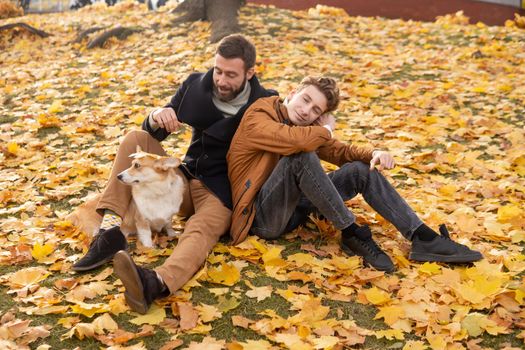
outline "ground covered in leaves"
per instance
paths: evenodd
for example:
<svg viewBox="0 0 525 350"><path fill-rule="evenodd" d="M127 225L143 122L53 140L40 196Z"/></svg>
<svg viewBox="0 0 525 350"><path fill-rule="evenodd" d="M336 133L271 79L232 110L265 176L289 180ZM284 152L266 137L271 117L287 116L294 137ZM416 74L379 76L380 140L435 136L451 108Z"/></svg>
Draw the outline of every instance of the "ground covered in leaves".
<svg viewBox="0 0 525 350"><path fill-rule="evenodd" d="M245 34L254 39L259 51L258 75L266 87L275 88L283 95L306 74L329 74L339 79L344 96L338 116L338 138L392 151L400 164L388 174L401 193L432 228L446 222L456 239L483 252L486 259L469 267L408 262L409 243L359 198L347 202L364 223L370 224L378 241L394 260L399 271L389 276L362 266L358 258L348 258L338 248L338 233L326 222L317 220L273 243L250 238L237 247L227 246L227 239L217 246L200 272L180 292L155 304L145 317L132 313L123 302L123 288L108 266L80 276L69 269L87 247L89 239L63 219L88 193L102 190L121 136L128 130L137 127L152 107L164 104L187 74L211 68L214 46L208 44L210 24L201 22L171 26L170 6L149 13L143 5L125 2L110 8L100 4L70 13L25 16L4 21L0 25L22 21L54 35L44 39L17 28L0 32L0 311L0 348L5 349L23 348L54 349L171 349L179 347L214 349L339 349L343 348L462 349L523 348L525 335L525 258L523 254L525 195L525 52L525 31L509 22L504 28L470 24L462 15L448 16L431 23L351 17L336 9L320 8L301 13L254 6L244 6L239 17ZM90 37L74 42L80 32L90 28L119 24L140 30L123 40L109 39L104 48L86 49ZM132 244L135 260L150 267L160 264L177 242L160 236L157 249L147 250ZM164 143L171 154L182 156L190 138L187 128Z"/></svg>

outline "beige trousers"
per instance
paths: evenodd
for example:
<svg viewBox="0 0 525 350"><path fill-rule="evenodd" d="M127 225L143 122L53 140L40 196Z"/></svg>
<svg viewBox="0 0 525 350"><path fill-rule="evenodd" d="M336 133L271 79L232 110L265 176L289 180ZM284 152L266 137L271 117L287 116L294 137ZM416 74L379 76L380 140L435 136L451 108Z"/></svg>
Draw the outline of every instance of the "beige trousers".
<svg viewBox="0 0 525 350"><path fill-rule="evenodd" d="M184 231L178 239L178 243L171 254L162 265L156 268L157 273L161 276L172 293L179 289L195 274L205 261L209 253L223 234L230 228L232 211L223 205L221 201L198 180L192 178L185 193L181 208L180 215L188 218ZM117 179L117 175L130 166L132 160L129 155L136 152L136 146L140 145L143 151L160 155L167 155L160 143L145 131L135 129L127 134L119 147L107 185L97 207L98 213L103 213L103 209L110 209L123 218L131 199L131 187L122 183Z"/></svg>

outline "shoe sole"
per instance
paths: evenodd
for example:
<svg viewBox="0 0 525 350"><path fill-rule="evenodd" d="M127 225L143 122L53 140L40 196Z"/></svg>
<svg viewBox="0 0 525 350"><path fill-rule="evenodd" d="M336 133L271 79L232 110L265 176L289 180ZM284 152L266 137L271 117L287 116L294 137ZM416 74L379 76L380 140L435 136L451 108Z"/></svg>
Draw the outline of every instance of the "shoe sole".
<svg viewBox="0 0 525 350"><path fill-rule="evenodd" d="M143 292L144 288L134 263L128 253L124 251L120 251L115 254L114 260L114 272L122 282L126 290L124 294L127 303L133 311L135 311L141 314L146 314L148 310L148 306Z"/></svg>
<svg viewBox="0 0 525 350"><path fill-rule="evenodd" d="M350 249L343 245L340 245L341 249L349 256L357 256L361 257L364 266L373 268L376 270L388 273L392 273L396 271L396 269L394 266L393 268L388 270L384 269L379 269L366 262L364 258L362 256L358 255Z"/></svg>
<svg viewBox="0 0 525 350"><path fill-rule="evenodd" d="M112 260L114 256L112 256L105 259L99 261L91 265L87 266L82 266L78 267L72 266L72 270L76 272L83 272L92 270L97 268L103 265Z"/></svg>
<svg viewBox="0 0 525 350"><path fill-rule="evenodd" d="M412 251L409 255L409 259L420 262L432 262L455 263L469 263L481 260L484 257L480 254L474 254L455 256L450 256L437 254L421 253L412 253Z"/></svg>
<svg viewBox="0 0 525 350"><path fill-rule="evenodd" d="M97 262L88 266L84 266L76 267L73 265L71 269L76 272L83 272L92 270L97 268L112 260L114 258L115 254L111 256ZM126 243L123 250L127 250L128 246L127 241Z"/></svg>

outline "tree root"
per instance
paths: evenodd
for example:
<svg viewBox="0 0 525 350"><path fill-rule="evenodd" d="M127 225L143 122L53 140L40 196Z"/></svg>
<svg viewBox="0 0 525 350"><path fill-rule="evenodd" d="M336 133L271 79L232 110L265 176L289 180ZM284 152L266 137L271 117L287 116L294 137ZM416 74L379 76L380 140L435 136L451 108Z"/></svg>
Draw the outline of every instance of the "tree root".
<svg viewBox="0 0 525 350"><path fill-rule="evenodd" d="M112 37L116 37L120 40L124 40L131 34L143 31L143 28L136 28L122 27L118 26L101 34L92 40L87 44L87 48L90 49L97 47L102 47L108 39Z"/></svg>
<svg viewBox="0 0 525 350"><path fill-rule="evenodd" d="M95 27L87 29L81 32L77 35L77 38L71 43L79 43L83 41L87 36L93 33L107 28L107 26L103 26L105 27Z"/></svg>
<svg viewBox="0 0 525 350"><path fill-rule="evenodd" d="M27 24L22 22L17 22L19 23L13 23L0 26L0 31L5 30L6 30L18 27L22 28L42 38L48 37L53 35L43 31L35 28Z"/></svg>

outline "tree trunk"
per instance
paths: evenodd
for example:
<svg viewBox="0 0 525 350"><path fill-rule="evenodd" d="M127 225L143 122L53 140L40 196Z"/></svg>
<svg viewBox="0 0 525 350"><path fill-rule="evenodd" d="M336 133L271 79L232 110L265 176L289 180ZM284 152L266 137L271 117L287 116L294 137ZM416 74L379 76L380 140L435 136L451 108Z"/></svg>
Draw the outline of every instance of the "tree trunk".
<svg viewBox="0 0 525 350"><path fill-rule="evenodd" d="M174 12L183 14L173 22L176 23L203 20L212 21L211 29L212 31L210 42L216 42L228 35L234 33L239 32L240 28L238 22L238 11L243 3L243 0L186 0L176 8Z"/></svg>

